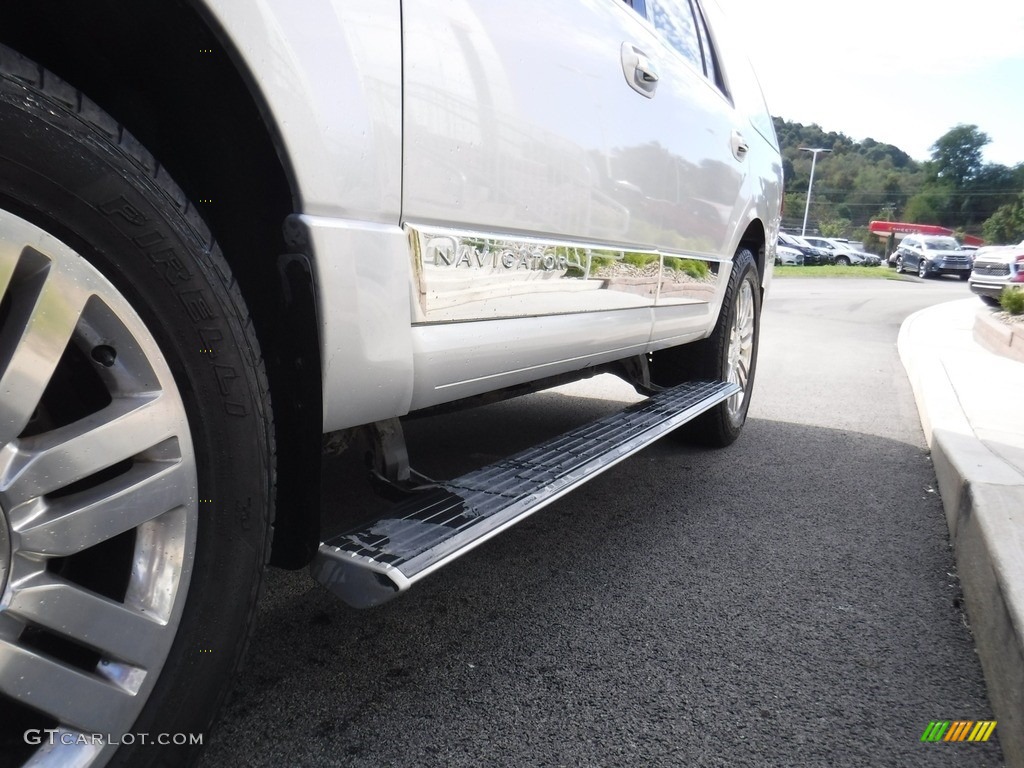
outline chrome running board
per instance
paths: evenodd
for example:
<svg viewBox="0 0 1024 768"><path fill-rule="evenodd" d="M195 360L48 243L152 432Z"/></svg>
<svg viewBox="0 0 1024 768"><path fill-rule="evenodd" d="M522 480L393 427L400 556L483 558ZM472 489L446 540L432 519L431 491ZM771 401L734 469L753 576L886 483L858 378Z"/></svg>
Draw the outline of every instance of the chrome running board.
<svg viewBox="0 0 1024 768"><path fill-rule="evenodd" d="M641 402L499 462L425 490L395 505L386 516L323 541L310 567L313 576L351 606L359 608L377 606L405 591L409 586L462 555L739 391L737 384L705 381L691 382L661 392Z"/></svg>

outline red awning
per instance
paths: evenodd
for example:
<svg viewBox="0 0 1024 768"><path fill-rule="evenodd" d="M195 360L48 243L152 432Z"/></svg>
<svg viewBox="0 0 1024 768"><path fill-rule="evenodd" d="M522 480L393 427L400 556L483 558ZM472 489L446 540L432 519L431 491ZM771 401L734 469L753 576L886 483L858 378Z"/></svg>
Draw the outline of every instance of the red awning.
<svg viewBox="0 0 1024 768"><path fill-rule="evenodd" d="M869 226L869 231L884 238L893 233L899 239L908 234L942 235L955 236L954 230L936 225L901 222L879 221L870 221ZM972 235L963 235L962 240L963 244L980 246L985 244L983 239Z"/></svg>

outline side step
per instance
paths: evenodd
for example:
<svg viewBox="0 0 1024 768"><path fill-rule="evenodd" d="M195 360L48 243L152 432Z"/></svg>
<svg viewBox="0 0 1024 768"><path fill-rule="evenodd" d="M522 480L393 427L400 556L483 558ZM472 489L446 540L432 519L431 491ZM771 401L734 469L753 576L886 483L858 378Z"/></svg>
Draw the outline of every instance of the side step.
<svg viewBox="0 0 1024 768"><path fill-rule="evenodd" d="M395 505L387 516L323 541L310 567L313 576L349 605L360 608L382 604L418 581L717 404L740 391L738 384L705 381L691 382L661 392L630 407L489 466L425 490Z"/></svg>

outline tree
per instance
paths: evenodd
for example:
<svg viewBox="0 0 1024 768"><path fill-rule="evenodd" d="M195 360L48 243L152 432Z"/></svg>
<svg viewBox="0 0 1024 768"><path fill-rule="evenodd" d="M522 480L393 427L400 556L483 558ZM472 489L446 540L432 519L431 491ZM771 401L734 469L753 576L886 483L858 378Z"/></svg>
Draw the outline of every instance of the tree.
<svg viewBox="0 0 1024 768"><path fill-rule="evenodd" d="M982 148L990 142L990 137L973 125L960 124L947 132L932 145L932 157L937 178L951 182L955 189L960 190L977 177L983 167Z"/></svg>
<svg viewBox="0 0 1024 768"><path fill-rule="evenodd" d="M1024 241L1024 193L1021 193L1016 200L1011 203L1001 206L991 217L984 222L983 231L985 239L992 243L1015 243Z"/></svg>
<svg viewBox="0 0 1024 768"><path fill-rule="evenodd" d="M819 231L823 237L841 237L845 235L850 227L851 221L845 218L833 218L819 221Z"/></svg>
<svg viewBox="0 0 1024 768"><path fill-rule="evenodd" d="M946 224L946 214L949 209L952 189L943 185L933 183L909 199L903 213L903 219L910 222L919 223Z"/></svg>
<svg viewBox="0 0 1024 768"><path fill-rule="evenodd" d="M849 219L851 228L866 226L871 219L905 220L962 228L973 234L981 234L982 223L994 215L998 207L1014 202L1024 188L1024 162L1012 167L982 163L981 152L990 139L974 125L960 125L946 132L932 145L932 159L920 164L897 147L868 138L859 142L841 133L830 132L817 125L795 123L776 117L774 121L780 144L786 191L786 227L801 227L812 159L809 153L800 151L800 147L822 147L834 149L817 163L808 227L822 230L838 219Z"/></svg>
<svg viewBox="0 0 1024 768"><path fill-rule="evenodd" d="M965 225L978 224L991 217L1000 206L1014 202L1022 186L1018 180L1016 171L1006 166L998 164L987 164L980 169L975 178L966 184L959 192L959 198L955 207L959 212L959 221Z"/></svg>

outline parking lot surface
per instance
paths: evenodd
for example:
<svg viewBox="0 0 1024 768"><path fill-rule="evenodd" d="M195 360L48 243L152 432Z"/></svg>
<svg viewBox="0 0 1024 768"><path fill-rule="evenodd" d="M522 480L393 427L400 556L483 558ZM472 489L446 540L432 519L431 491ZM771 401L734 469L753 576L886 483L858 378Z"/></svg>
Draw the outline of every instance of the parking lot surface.
<svg viewBox="0 0 1024 768"><path fill-rule="evenodd" d="M272 572L246 669L201 764L213 766L762 765L1001 766L998 730L988 743L921 743L929 721L992 719L914 399L895 347L901 321L919 308L966 295L959 281L776 280L765 308L759 368L750 420L740 440L730 449L705 453L664 439L381 608L359 613L338 603L304 573ZM409 425L414 466L431 475L455 474L617 408L633 394L618 381L603 378L465 413L456 424L420 420Z"/></svg>

